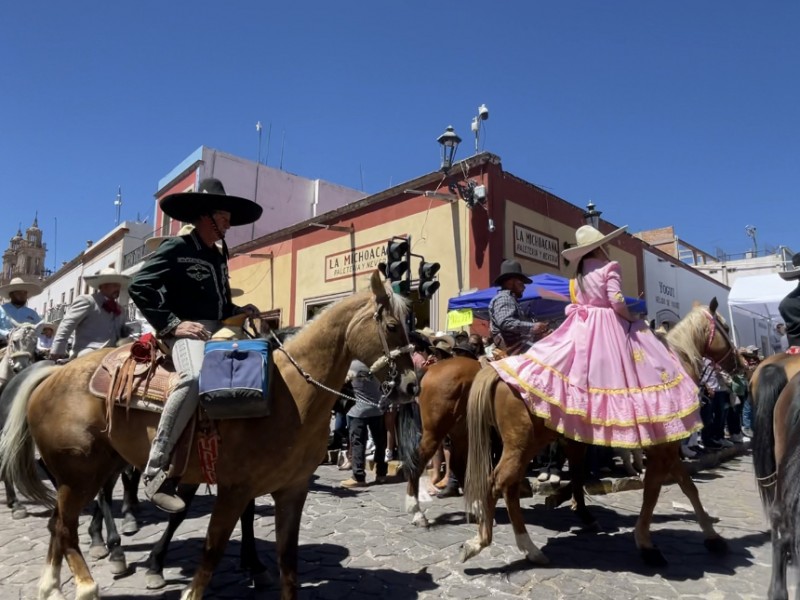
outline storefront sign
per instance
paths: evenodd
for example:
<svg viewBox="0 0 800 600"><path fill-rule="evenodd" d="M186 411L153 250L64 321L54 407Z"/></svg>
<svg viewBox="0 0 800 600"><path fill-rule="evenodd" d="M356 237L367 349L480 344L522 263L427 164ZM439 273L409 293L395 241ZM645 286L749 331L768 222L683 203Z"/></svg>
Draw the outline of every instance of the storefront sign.
<svg viewBox="0 0 800 600"><path fill-rule="evenodd" d="M514 223L513 227L514 241L514 254L519 257L538 262L554 267L558 269L560 266L560 257L559 240L543 233L522 225L518 223Z"/></svg>
<svg viewBox="0 0 800 600"><path fill-rule="evenodd" d="M325 256L325 278L326 282L350 277L375 270L380 262L386 262L386 240L381 241L331 255Z"/></svg>
<svg viewBox="0 0 800 600"><path fill-rule="evenodd" d="M473 323L473 314L472 309L456 309L448 312L447 330L453 330L460 329L469 326Z"/></svg>

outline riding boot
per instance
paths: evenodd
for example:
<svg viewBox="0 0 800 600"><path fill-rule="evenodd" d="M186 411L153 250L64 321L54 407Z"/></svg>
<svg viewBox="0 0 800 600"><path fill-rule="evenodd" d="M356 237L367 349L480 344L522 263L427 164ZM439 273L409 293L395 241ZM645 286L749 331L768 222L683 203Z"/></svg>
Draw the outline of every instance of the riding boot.
<svg viewBox="0 0 800 600"><path fill-rule="evenodd" d="M164 471L160 471L154 478L145 477L144 486L145 495L154 504L163 511L170 513L177 513L185 510L185 504L183 500L177 496L177 486L179 481L179 477L168 477Z"/></svg>

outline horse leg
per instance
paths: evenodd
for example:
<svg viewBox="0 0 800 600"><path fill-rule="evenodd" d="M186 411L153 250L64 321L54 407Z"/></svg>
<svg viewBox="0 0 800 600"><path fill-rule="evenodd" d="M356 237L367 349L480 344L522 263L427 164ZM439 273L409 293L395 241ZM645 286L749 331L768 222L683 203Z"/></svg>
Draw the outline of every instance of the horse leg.
<svg viewBox="0 0 800 600"><path fill-rule="evenodd" d="M443 438L436 435L437 431L425 427L419 446L416 467L413 473L410 474L407 486L405 505L406 512L412 515L412 523L417 526L427 527L429 523L419 505L419 482L426 466L436 451Z"/></svg>
<svg viewBox="0 0 800 600"><path fill-rule="evenodd" d="M533 458L545 448L546 444L537 443L531 434L526 448L513 448L511 453L504 451L495 473L495 496L502 492L514 533L517 546L531 563L544 565L549 563L549 559L535 544L528 534L520 505L520 487L519 483L525 472L527 466Z"/></svg>
<svg viewBox="0 0 800 600"><path fill-rule="evenodd" d="M133 535L139 531L139 525L137 519L137 515L139 512L139 501L137 496L139 483L141 476L141 472L130 465L123 470L121 475L123 486L122 521L121 532L126 535Z"/></svg>
<svg viewBox="0 0 800 600"><path fill-rule="evenodd" d="M566 454L569 466L570 480L569 485L562 486L553 494L548 496L545 501L546 508L556 508L571 497L573 501L573 509L577 514L582 523L585 531L598 530L599 526L595 518L585 505L585 488L586 470L585 465L587 445L577 441L566 439Z"/></svg>
<svg viewBox="0 0 800 600"><path fill-rule="evenodd" d="M15 520L26 518L28 515L26 508L20 501L17 496L12 482L7 478L3 478L6 494L6 503L8 507L12 512L12 519Z"/></svg>
<svg viewBox="0 0 800 600"><path fill-rule="evenodd" d="M660 550L651 542L650 527L654 510L658 500L663 482L670 469L671 461L664 446L655 446L648 449L648 467L645 473L642 507L634 529L634 537L636 546L643 560L648 566L659 567L667 566L667 562ZM678 453L678 447L670 448Z"/></svg>
<svg viewBox="0 0 800 600"><path fill-rule="evenodd" d="M104 490L102 490L95 501L92 517L88 528L88 532L90 536L90 545L89 554L94 559L101 559L107 557L109 552L102 534L102 528L104 516L101 504L100 497L104 494Z"/></svg>
<svg viewBox="0 0 800 600"><path fill-rule="evenodd" d="M65 557L75 579L76 593L76 600L95 600L100 598L98 587L80 550L78 531L78 521L81 510L92 497L91 487L74 486L62 484L58 487L57 507L54 513L53 534L57 541L51 540L51 547L48 553L48 564L40 581L39 598L51 599L63 597L58 589L60 585L60 574L61 556Z"/></svg>
<svg viewBox="0 0 800 600"><path fill-rule="evenodd" d="M304 481L300 486L290 489L286 489L273 493L275 504L276 547L280 572L281 592L280 600L297 600L298 588L297 576L298 544L300 521L304 504L308 493L308 484Z"/></svg>
<svg viewBox="0 0 800 600"><path fill-rule="evenodd" d="M768 595L769 600L788 600L788 596L787 579L786 575L790 556L790 550L788 540L782 533L782 527L779 521L782 517L778 516L772 519L771 539L773 560L772 561L772 569ZM799 587L797 593L800 593Z"/></svg>
<svg viewBox="0 0 800 600"><path fill-rule="evenodd" d="M255 511L255 499L251 499L240 518L241 530L242 534L241 545L240 568L249 572L255 588L261 589L269 586L274 582L266 567L259 559L255 545L254 523Z"/></svg>
<svg viewBox="0 0 800 600"><path fill-rule="evenodd" d="M56 506L48 522L48 529L51 535L50 543L48 549L45 568L39 581L38 596L39 600L66 600L60 590L61 583L60 579L60 575L63 558L63 550L60 537L57 533L57 529L56 525L58 521L59 515L58 507Z"/></svg>
<svg viewBox="0 0 800 600"><path fill-rule="evenodd" d="M189 586L181 596L181 600L201 600L215 568L222 557L225 549L238 519L241 515L250 499L250 495L238 489L226 487L218 487L218 496L211 515L202 557L200 564ZM280 514L276 504L276 523ZM299 513L297 520L299 534Z"/></svg>
<svg viewBox="0 0 800 600"><path fill-rule="evenodd" d="M175 532L188 515L188 511L199 487L197 484L180 484L177 489L177 495L184 502L185 510L175 513L170 513L167 526L161 537L154 546L145 562L147 569L145 576L146 589L159 589L165 586L166 582L163 577L163 570L169 544Z"/></svg>
<svg viewBox="0 0 800 600"><path fill-rule="evenodd" d="M670 472L684 494L689 500L694 510L699 524L705 536L704 544L709 551L716 554L724 554L727 550L727 543L714 529L712 520L705 510L699 497L699 493L696 486L686 470L679 454L679 445L671 443L672 448L666 449L671 459Z"/></svg>

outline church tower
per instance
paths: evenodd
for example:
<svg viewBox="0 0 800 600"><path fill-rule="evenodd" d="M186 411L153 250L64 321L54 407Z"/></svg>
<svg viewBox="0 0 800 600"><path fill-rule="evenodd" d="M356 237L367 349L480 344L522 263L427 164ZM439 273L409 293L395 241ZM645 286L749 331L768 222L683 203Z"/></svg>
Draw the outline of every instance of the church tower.
<svg viewBox="0 0 800 600"><path fill-rule="evenodd" d="M44 267L45 261L46 247L42 240L42 231L38 226L38 215L36 215L31 226L26 229L24 238L20 227L15 236L11 239L8 247L3 254L3 266L0 278L0 286L5 284L15 277L20 277L27 281L43 279L47 274Z"/></svg>

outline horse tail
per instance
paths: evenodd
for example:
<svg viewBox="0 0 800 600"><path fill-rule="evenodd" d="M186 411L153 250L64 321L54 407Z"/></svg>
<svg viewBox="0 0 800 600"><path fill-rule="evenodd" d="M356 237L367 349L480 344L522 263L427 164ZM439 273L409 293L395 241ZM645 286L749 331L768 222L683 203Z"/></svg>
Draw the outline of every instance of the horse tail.
<svg viewBox="0 0 800 600"><path fill-rule="evenodd" d="M39 475L34 457L34 443L30 433L27 417L28 404L33 391L59 367L51 366L20 373L10 384L18 385L9 416L0 435L0 477L13 481L23 495L30 499L49 507L55 506L55 496L52 490L43 484Z"/></svg>
<svg viewBox="0 0 800 600"><path fill-rule="evenodd" d="M754 470L762 503L765 509L769 509L775 499L775 490L774 479L776 474L775 439L773 428L774 411L777 400L781 392L788 382L785 370L781 366L774 364L768 364L763 367L759 376L753 399L755 416L753 426L754 435L752 443Z"/></svg>
<svg viewBox="0 0 800 600"><path fill-rule="evenodd" d="M399 457L402 462L404 471L408 479L417 475L420 473L419 449L419 445L422 433L416 403L405 403L400 405L398 413L397 436L397 441Z"/></svg>
<svg viewBox="0 0 800 600"><path fill-rule="evenodd" d="M464 489L467 514L478 512L478 516L486 514L486 502L491 482L492 465L491 448L491 427L495 424L493 394L499 378L494 368L486 367L479 371L472 385L467 402L467 418L468 440L467 468Z"/></svg>

